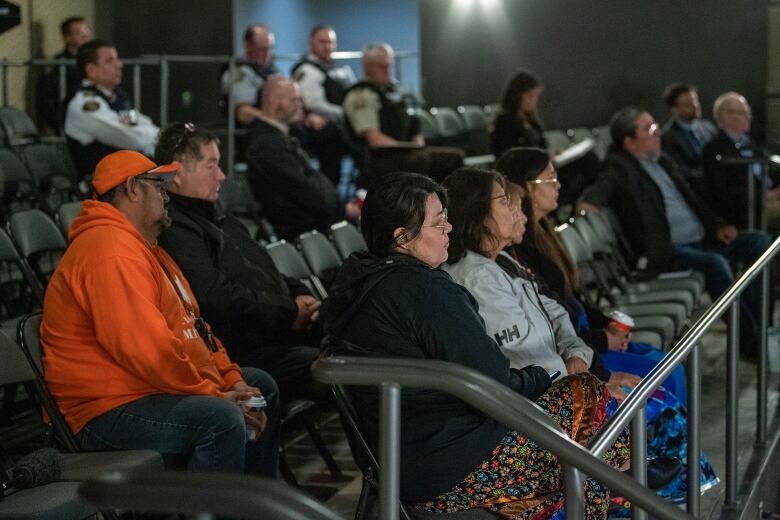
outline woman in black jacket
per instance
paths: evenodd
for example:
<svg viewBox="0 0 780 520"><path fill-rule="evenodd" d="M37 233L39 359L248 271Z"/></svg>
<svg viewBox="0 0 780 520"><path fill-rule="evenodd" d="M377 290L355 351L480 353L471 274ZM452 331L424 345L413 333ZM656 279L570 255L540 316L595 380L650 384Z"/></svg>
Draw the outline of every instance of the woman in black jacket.
<svg viewBox="0 0 780 520"><path fill-rule="evenodd" d="M368 245L368 253L353 255L345 261L321 310L336 354L350 344L349 354L383 357L406 357L454 361L484 373L539 404L575 441L584 444L600 426L614 402L598 379L586 374L567 378L551 387L547 371L535 365L513 370L492 339L487 335L473 296L437 267L447 259L448 235L452 228L447 219L445 192L428 177L409 173L400 173L380 179L370 190L363 205L362 231ZM522 435L485 416L451 395L429 390L404 390L402 395L401 470L401 499L427 511L455 511L473 508L489 508L512 518L526 518L534 513L549 519L563 507L560 472L556 458ZM367 437L375 444L377 439L377 393L373 388L354 392L353 399L364 424L368 425ZM587 513L589 518L606 518L608 491L595 481L586 481ZM609 451L606 460L617 468L628 461L628 437L625 431Z"/></svg>

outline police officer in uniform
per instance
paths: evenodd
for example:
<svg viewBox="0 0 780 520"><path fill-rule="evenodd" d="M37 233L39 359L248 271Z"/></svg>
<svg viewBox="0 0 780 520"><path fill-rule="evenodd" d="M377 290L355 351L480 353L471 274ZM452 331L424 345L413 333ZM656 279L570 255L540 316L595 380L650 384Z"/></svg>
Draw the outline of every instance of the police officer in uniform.
<svg viewBox="0 0 780 520"><path fill-rule="evenodd" d="M455 169L463 165L463 152L455 148L426 146L420 131L419 119L414 114L414 102L411 96L403 94L391 79L391 71L394 53L390 45L383 42L369 43L363 50L363 60L364 79L350 87L342 105L348 132L352 138L365 152L364 162L361 167L362 175L361 183L365 186L370 185L370 178L394 171L411 171L424 174L440 181Z"/></svg>
<svg viewBox="0 0 780 520"><path fill-rule="evenodd" d="M337 37L335 32L330 26L318 25L311 30L309 44L309 51L304 58L294 65L291 71L292 78L298 83L306 110L314 113L334 123L341 123L343 115L341 104L347 91L357 81L351 67L345 65L339 66L330 58L337 46Z"/></svg>
<svg viewBox="0 0 780 520"><path fill-rule="evenodd" d="M160 130L150 118L135 110L128 95L118 87L122 79L122 63L113 44L99 40L91 40L78 49L77 64L84 78L81 87L73 93L67 104L64 128L70 150L79 173L85 179L91 176L97 163L105 156L120 149L132 149L151 156Z"/></svg>
<svg viewBox="0 0 780 520"><path fill-rule="evenodd" d="M224 71L221 78L222 93L226 96L232 92L235 105L236 119L240 125L248 125L261 114L260 110L257 106L261 98L263 85L268 77L279 73L273 61L273 50L275 43L275 35L267 26L260 24L249 25L245 30L243 38L245 53L245 59L239 62L235 77L231 78L229 69Z"/></svg>

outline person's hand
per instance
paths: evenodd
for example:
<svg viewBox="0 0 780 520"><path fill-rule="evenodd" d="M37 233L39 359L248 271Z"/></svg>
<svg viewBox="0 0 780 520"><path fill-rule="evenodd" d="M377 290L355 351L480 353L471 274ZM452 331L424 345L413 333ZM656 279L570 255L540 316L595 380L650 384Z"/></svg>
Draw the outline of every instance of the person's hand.
<svg viewBox="0 0 780 520"><path fill-rule="evenodd" d="M732 225L722 225L717 228L717 236L718 240L722 242L726 245L729 245L738 235L738 231L736 227Z"/></svg>
<svg viewBox="0 0 780 520"><path fill-rule="evenodd" d="M293 330L305 330L309 328L313 322L317 321L319 317L319 308L322 303L311 295L300 295L295 298L295 301L298 308L298 313L295 321L293 325Z"/></svg>
<svg viewBox="0 0 780 520"><path fill-rule="evenodd" d="M255 396L260 396L262 392L257 388L248 386L245 381L241 380L234 384L230 391L224 393L222 397L230 402L237 403L247 400Z"/></svg>
<svg viewBox="0 0 780 520"><path fill-rule="evenodd" d="M600 209L596 206L592 204L586 202L582 202L577 203L575 210L575 215L579 216L588 213L596 213L596 214L600 213Z"/></svg>
<svg viewBox="0 0 780 520"><path fill-rule="evenodd" d="M352 221L356 221L360 218L361 214L361 210L359 206L353 202L349 202L345 204L345 215L347 219Z"/></svg>
<svg viewBox="0 0 780 520"><path fill-rule="evenodd" d="M244 416L247 430L254 430L256 433L254 440L255 442L261 438L261 436L265 429L267 422L267 417L264 411L261 410L256 412L250 412L244 411Z"/></svg>
<svg viewBox="0 0 780 520"><path fill-rule="evenodd" d="M629 388L633 388L641 381L641 377L637 376L637 375L624 372L612 372L609 380L608 385L610 384L617 385L621 388L627 387Z"/></svg>
<svg viewBox="0 0 780 520"><path fill-rule="evenodd" d="M417 134L412 140L411 142L416 145L421 146L425 146L425 140L422 134Z"/></svg>
<svg viewBox="0 0 780 520"><path fill-rule="evenodd" d="M585 361L578 357L571 357L565 361L566 370L569 375L588 372L588 366Z"/></svg>
<svg viewBox="0 0 780 520"><path fill-rule="evenodd" d="M610 325L602 330L606 333L608 350L622 352L628 348L628 343L631 337L631 333L629 332L622 331Z"/></svg>
<svg viewBox="0 0 780 520"><path fill-rule="evenodd" d="M621 386L613 384L609 382L605 385L612 396L619 404L625 400L627 396Z"/></svg>
<svg viewBox="0 0 780 520"><path fill-rule="evenodd" d="M325 119L318 115L313 113L310 113L306 115L304 122L306 126L314 130L319 130L323 128L327 123Z"/></svg>
<svg viewBox="0 0 780 520"><path fill-rule="evenodd" d="M260 389L256 387L252 387L246 384L246 381L241 380L236 382L231 389L232 390L240 392L251 392L251 396L256 397L262 395Z"/></svg>

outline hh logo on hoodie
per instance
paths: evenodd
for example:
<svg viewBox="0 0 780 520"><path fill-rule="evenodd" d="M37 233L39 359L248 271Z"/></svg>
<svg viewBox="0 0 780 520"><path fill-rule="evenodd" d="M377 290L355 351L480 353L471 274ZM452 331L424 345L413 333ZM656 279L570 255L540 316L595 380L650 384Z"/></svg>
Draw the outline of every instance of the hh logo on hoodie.
<svg viewBox="0 0 780 520"><path fill-rule="evenodd" d="M512 328L503 329L500 333L495 333L494 337L499 346L503 346L505 342L508 343L515 339L520 339L520 333L517 325L513 325Z"/></svg>

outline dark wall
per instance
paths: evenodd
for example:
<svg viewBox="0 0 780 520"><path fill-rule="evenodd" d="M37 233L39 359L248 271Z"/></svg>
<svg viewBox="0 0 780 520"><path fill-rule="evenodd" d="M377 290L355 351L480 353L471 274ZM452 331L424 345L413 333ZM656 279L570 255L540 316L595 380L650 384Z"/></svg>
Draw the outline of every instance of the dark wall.
<svg viewBox="0 0 780 520"><path fill-rule="evenodd" d="M743 93L752 104L756 117L754 129L763 134L767 52L767 0L709 0L705 2L681 2L677 0L604 0L597 2L573 2L569 0L504 0L480 1L420 0L423 92L430 105L484 104L497 103L505 84L514 71L523 68L533 71L543 80L545 90L540 103L541 114L548 128L603 125L618 108L630 104L647 107L660 121L666 120L666 110L661 99L663 87L673 81L686 81L698 85L705 115L710 116L712 103L719 93L732 89Z"/></svg>
<svg viewBox="0 0 780 520"><path fill-rule="evenodd" d="M100 5L104 17L111 20L111 36L122 58L138 57L144 54L215 55L227 56L232 54L232 2L228 0L113 0L109 2L101 0ZM219 79L223 65L199 64L171 64L169 91L169 121L192 121L202 123L212 122L219 123L224 119L224 110L220 105L222 98L219 88ZM160 100L159 67L146 65L142 70L142 111L159 123ZM126 65L124 73L124 86L128 92L132 90L132 68Z"/></svg>

